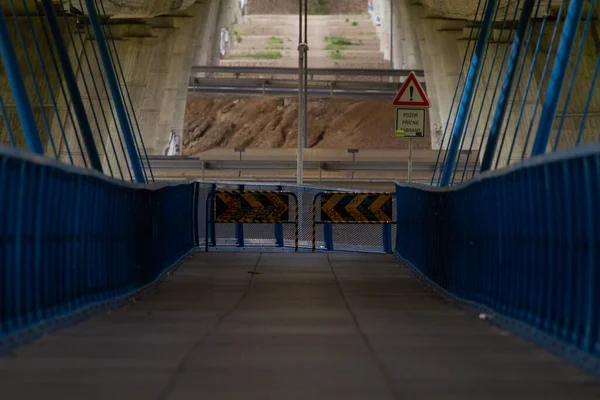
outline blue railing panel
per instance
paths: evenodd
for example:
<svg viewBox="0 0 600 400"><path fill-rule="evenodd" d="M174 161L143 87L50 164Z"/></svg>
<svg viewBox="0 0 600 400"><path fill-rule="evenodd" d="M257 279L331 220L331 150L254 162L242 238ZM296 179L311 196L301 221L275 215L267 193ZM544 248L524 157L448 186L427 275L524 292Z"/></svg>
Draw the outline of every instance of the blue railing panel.
<svg viewBox="0 0 600 400"><path fill-rule="evenodd" d="M440 289L460 299L529 325L578 350L598 358L600 354L600 325L598 319L600 311L600 236L600 145L596 144L566 152L535 158L497 173L484 174L467 184L451 189L406 185L397 185L397 201L398 213L396 252L420 274Z"/></svg>
<svg viewBox="0 0 600 400"><path fill-rule="evenodd" d="M1 340L25 329L85 308L93 303L108 302L140 289L153 282L195 247L194 216L196 183L167 186L147 186L127 184L105 177L99 173L78 169L13 149L0 149L0 265L0 351L4 346Z"/></svg>

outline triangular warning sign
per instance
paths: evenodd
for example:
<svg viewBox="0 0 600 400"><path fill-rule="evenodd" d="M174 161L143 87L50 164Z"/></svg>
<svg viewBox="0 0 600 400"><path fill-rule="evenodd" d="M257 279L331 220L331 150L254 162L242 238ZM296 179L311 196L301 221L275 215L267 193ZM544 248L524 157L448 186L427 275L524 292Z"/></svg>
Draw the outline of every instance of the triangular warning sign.
<svg viewBox="0 0 600 400"><path fill-rule="evenodd" d="M430 102L414 72L411 72L400 89L393 103L395 106L414 107L430 107Z"/></svg>

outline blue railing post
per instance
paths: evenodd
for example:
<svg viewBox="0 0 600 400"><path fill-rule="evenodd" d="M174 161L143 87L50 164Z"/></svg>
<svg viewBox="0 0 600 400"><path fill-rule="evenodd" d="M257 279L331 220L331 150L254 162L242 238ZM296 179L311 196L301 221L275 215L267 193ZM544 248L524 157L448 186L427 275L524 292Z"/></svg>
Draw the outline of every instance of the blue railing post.
<svg viewBox="0 0 600 400"><path fill-rule="evenodd" d="M277 247L284 247L284 236L283 225L281 224L275 224L274 229L274 233ZM276 190L281 191L282 187L277 185Z"/></svg>
<svg viewBox="0 0 600 400"><path fill-rule="evenodd" d="M101 25L94 0L85 0L87 9L103 65L119 121L129 156L131 165L137 183L146 183L145 177L135 144L131 128L121 93L120 88L112 62L105 35Z"/></svg>
<svg viewBox="0 0 600 400"><path fill-rule="evenodd" d="M569 61L583 7L584 0L572 0L569 5L562 33L560 42L554 64L550 81L547 90L544 104L537 133L532 152L533 156L544 154L546 150L552 129L558 103L565 76L569 65Z"/></svg>
<svg viewBox="0 0 600 400"><path fill-rule="evenodd" d="M333 251L334 249L333 228L333 224L326 223L325 225L324 223L324 237L325 247L327 251Z"/></svg>
<svg viewBox="0 0 600 400"><path fill-rule="evenodd" d="M52 36L64 77L81 133L90 163L92 168L102 172L102 166L89 121L86 114L85 109L74 71L69 58L68 51L59 28L59 25L54 7L53 0L42 0L41 2L45 13L50 32Z"/></svg>
<svg viewBox="0 0 600 400"><path fill-rule="evenodd" d="M462 135L467 121L467 115L471 105L471 101L475 91L475 83L485 60L482 59L493 21L497 0L489 0L487 4L483 21L480 28L475 50L465 83L465 86L458 110L457 120L450 140L450 145L440 184L442 186L448 186L451 180L459 149Z"/></svg>
<svg viewBox="0 0 600 400"><path fill-rule="evenodd" d="M199 248L200 244L199 208L200 204L199 200L200 190L200 183L196 182L193 185L192 211L192 215L193 221L192 225L193 229L194 246ZM209 218L208 214L205 218Z"/></svg>
<svg viewBox="0 0 600 400"><path fill-rule="evenodd" d="M238 248L239 247L243 247L245 246L244 239L244 229L243 224L239 223L235 223L235 231L237 243ZM244 185L238 185L238 190L243 191L244 189Z"/></svg>
<svg viewBox="0 0 600 400"><path fill-rule="evenodd" d="M514 78L517 64L523 45L524 40L534 7L535 0L525 0L512 46L499 97L492 123L487 144L485 149L481 167L482 172L490 169L495 153L498 139L504 120L506 109Z"/></svg>
<svg viewBox="0 0 600 400"><path fill-rule="evenodd" d="M392 225L390 224L383 224L382 229L383 244L383 248L384 252L390 254L393 252L392 237Z"/></svg>
<svg viewBox="0 0 600 400"><path fill-rule="evenodd" d="M214 195L210 197L210 205L209 203L210 210L210 214L206 216L207 220L209 217L214 222L210 223L209 230L209 235L211 244L214 248L217 244L216 239L216 224L214 221L215 199ZM211 188L211 193L214 193L216 190L216 184L213 184ZM205 240L209 240L208 238Z"/></svg>
<svg viewBox="0 0 600 400"><path fill-rule="evenodd" d="M39 154L43 156L44 152L40 136L39 131L35 123L35 119L31 105L27 93L16 54L10 37L4 12L0 6L0 53L12 91L15 103L18 111L24 134L28 147L30 151ZM22 50L27 52L27 49Z"/></svg>

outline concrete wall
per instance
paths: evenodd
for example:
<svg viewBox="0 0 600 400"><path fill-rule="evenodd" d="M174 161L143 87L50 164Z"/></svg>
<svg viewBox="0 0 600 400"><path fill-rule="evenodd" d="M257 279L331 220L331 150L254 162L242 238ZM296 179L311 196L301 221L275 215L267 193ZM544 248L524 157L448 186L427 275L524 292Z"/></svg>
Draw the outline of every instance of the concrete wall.
<svg viewBox="0 0 600 400"><path fill-rule="evenodd" d="M123 86L122 90L129 93L149 155L161 153L173 129L178 133L182 132L191 65L211 63L218 52L219 23L232 25L239 11L238 0L217 0L191 1L182 2L129 2L120 8L117 3L106 2L108 12L114 15L110 27L127 87ZM64 127L76 165L83 164L75 133L79 126L68 117L69 100L61 94L59 74L54 70L48 43L40 42L44 63L48 68L50 85L44 78L27 21L24 17L13 18L9 9L5 8L9 22L9 29L15 45L38 127L44 127L42 109L46 111L54 140L63 161L69 161L66 145L62 139L61 123ZM113 137L123 170L126 168L120 141L120 127L111 111L112 102L102 82L101 69L95 59L96 43L90 29L83 24L78 25L81 36L74 34L72 43L69 35L76 32L74 17L70 19L69 26L61 20L61 26L95 138L106 168L107 160L104 149L114 158L109 138ZM6 75L0 68L0 87L19 146L24 148L24 139ZM44 38L41 21L33 14L36 39ZM0 143L9 144L7 126L0 124ZM52 107L49 85L56 96L60 119L56 117ZM17 41L16 20L24 31L25 45ZM30 76L24 54L31 55L35 79ZM34 81L39 85L43 107L39 107L34 88ZM44 144L50 151L49 135L45 130L41 133ZM91 69L85 61L86 55L91 62ZM123 16L136 17L124 21ZM147 18L158 13L163 15ZM36 8L30 7L31 14ZM126 104L130 106L126 95Z"/></svg>
<svg viewBox="0 0 600 400"><path fill-rule="evenodd" d="M441 146L447 148L449 133L445 141L441 144L441 134L446 127L450 115L448 130L451 131L456 109L450 114L455 89L465 52L470 55L474 41L469 44L468 38L471 33L471 26L466 20L446 18L465 15L465 11L460 12L458 7L454 12L444 1L425 1L421 4L415 4L409 0L394 0L394 24L393 55L394 67L398 69L425 69L428 94L432 103L429 116L432 132L432 146L435 150ZM489 131L498 96L493 95L497 79L503 77L506 63L501 64L505 50L509 53L512 42L507 27L501 37L500 26L495 26L483 69L482 82L475 96L474 107L465 136L465 148L478 149L487 142L481 133ZM591 30L586 37L584 50L571 98L566 113L559 148L568 148L575 145L598 53L598 43ZM542 102L549 80L550 70L542 83L542 69L549 51L554 22L549 22L542 36L541 50L536 61L529 92L514 146L512 161L520 158L527 141L528 124L533 120L532 136L527 146L529 152L536 132L542 107L538 106L537 114L533 119L533 111L538 90L542 85ZM538 19L531 46L525 58L524 77L516 90L515 110L507 122L509 137L515 132L518 113L524 96L528 73L532 66L535 44L540 35L540 23ZM600 90L596 90L592 101L584 131L584 141L590 141L597 137L600 126ZM564 102L573 70L576 49L574 50L570 62L567 78L561 96L558 113L555 119L553 137L556 136L563 112ZM507 163L508 149L500 154L500 165ZM576 42L578 47L582 37L584 22L581 22ZM553 52L550 56L552 68L562 23ZM505 7L513 7L510 3L502 4L499 14L503 16ZM390 0L375 0L376 2L389 4ZM477 125L480 107L484 110ZM465 4L466 0L457 3L457 7ZM496 60L492 59L497 46ZM509 148L511 144L504 144L505 149ZM478 132L474 137L475 126ZM476 14L472 10L471 18ZM382 46L386 43L382 37ZM475 28L473 35L478 34ZM550 11L556 14L556 9Z"/></svg>

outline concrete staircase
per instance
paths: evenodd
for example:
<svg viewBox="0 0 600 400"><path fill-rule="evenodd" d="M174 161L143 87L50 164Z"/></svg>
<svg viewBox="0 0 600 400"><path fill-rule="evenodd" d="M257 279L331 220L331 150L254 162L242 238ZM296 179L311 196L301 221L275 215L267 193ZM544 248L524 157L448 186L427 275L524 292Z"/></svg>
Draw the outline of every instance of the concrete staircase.
<svg viewBox="0 0 600 400"><path fill-rule="evenodd" d="M309 67L316 68L389 68L389 63L383 59L383 54L380 50L380 44L375 27L367 14L362 15L343 15L309 16L308 42L309 46ZM221 61L222 66L264 66L293 67L297 66L298 24L298 17L293 15L250 15L244 17L242 21L231 33L231 47L229 53ZM328 48L327 36L342 38L351 44L342 47Z"/></svg>

